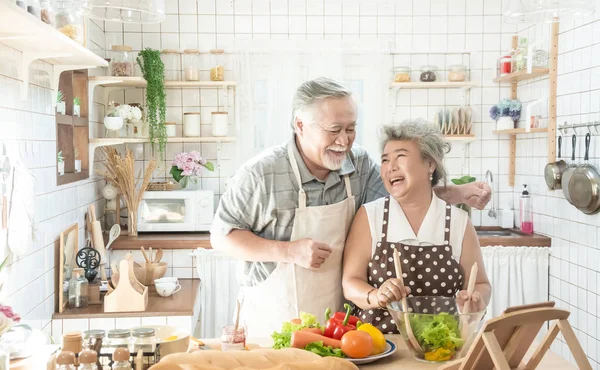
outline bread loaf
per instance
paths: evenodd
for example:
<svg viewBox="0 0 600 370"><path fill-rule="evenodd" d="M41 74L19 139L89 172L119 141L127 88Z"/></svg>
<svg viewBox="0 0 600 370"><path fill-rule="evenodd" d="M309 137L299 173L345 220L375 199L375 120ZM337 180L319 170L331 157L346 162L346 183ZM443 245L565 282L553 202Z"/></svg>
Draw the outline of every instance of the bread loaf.
<svg viewBox="0 0 600 370"><path fill-rule="evenodd" d="M153 366L149 370L355 370L359 369L352 363L344 359L329 357L322 358L318 355L301 349L289 348L277 350L263 348L249 351L228 351L204 350L191 353L180 353L168 355L161 359L160 363Z"/></svg>

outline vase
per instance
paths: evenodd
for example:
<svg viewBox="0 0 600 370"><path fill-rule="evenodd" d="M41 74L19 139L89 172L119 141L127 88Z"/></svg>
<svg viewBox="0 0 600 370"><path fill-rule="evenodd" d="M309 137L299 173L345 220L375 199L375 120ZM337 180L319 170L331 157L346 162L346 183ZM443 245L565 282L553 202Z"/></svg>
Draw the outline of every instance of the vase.
<svg viewBox="0 0 600 370"><path fill-rule="evenodd" d="M129 211L128 214L128 235L131 236L136 236L138 235L137 224L137 212Z"/></svg>
<svg viewBox="0 0 600 370"><path fill-rule="evenodd" d="M120 117L112 117L106 116L104 119L104 125L107 130L114 131L120 130L123 126L123 118L119 116Z"/></svg>
<svg viewBox="0 0 600 370"><path fill-rule="evenodd" d="M66 114L66 104L63 100L63 102L58 102L56 108L56 112L60 114Z"/></svg>
<svg viewBox="0 0 600 370"><path fill-rule="evenodd" d="M64 162L58 162L58 171L59 175L64 175Z"/></svg>
<svg viewBox="0 0 600 370"><path fill-rule="evenodd" d="M74 116L80 117L80 105L74 105L73 107L74 112Z"/></svg>
<svg viewBox="0 0 600 370"><path fill-rule="evenodd" d="M515 127L515 122L511 119L513 118L506 116L502 116L504 117L499 117L496 122L496 130L501 130L514 129Z"/></svg>
<svg viewBox="0 0 600 370"><path fill-rule="evenodd" d="M77 159L74 162L75 171L78 172L82 171L81 170L81 160Z"/></svg>

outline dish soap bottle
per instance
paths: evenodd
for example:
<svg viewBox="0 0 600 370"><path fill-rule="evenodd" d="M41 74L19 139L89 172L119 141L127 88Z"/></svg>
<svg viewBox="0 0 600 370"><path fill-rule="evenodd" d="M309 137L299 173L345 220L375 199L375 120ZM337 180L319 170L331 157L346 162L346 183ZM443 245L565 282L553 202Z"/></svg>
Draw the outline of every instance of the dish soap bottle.
<svg viewBox="0 0 600 370"><path fill-rule="evenodd" d="M113 361L112 370L131 370L131 363L129 362L130 354L127 348L117 348L113 353Z"/></svg>
<svg viewBox="0 0 600 370"><path fill-rule="evenodd" d="M533 223L532 204L532 200L529 193L527 189L527 185L524 183L522 194L520 200L520 214L521 232L528 234L533 234Z"/></svg>

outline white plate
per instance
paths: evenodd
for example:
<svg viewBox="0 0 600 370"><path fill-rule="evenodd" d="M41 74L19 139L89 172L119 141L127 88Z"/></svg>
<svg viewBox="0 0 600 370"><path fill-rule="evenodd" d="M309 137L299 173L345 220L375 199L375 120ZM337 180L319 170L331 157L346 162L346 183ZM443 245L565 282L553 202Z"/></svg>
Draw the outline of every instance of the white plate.
<svg viewBox="0 0 600 370"><path fill-rule="evenodd" d="M389 340L386 339L386 346L384 352L380 354L376 355L369 356L365 358L356 359L350 358L346 359L350 361L357 365L365 364L370 363L389 356L393 354L397 349L397 347L394 343Z"/></svg>

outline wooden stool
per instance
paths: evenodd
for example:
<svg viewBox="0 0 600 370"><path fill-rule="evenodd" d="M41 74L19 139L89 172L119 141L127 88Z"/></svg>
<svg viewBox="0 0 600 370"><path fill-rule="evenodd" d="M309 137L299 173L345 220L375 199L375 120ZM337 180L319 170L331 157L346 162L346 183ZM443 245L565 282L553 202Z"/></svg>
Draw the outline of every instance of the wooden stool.
<svg viewBox="0 0 600 370"><path fill-rule="evenodd" d="M555 302L545 302L543 303L513 307L506 310L499 317L489 320L482 329L467 353L463 358L441 366L438 370L487 370L494 369L499 370L524 369L531 370L537 367L560 331L571 351L579 369L592 370L587 358L568 320L570 312L565 310L554 308ZM522 361L545 322L557 319L529 360L523 364Z"/></svg>

